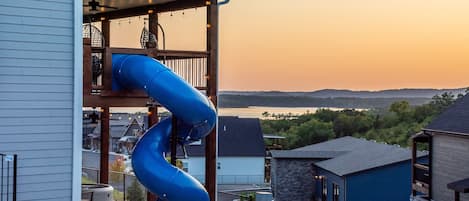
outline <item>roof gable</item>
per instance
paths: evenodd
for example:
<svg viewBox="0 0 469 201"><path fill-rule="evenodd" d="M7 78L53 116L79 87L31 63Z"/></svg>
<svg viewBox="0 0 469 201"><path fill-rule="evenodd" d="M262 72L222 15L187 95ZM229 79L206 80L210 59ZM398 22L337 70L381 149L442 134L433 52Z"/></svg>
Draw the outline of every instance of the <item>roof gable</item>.
<svg viewBox="0 0 469 201"><path fill-rule="evenodd" d="M241 118L230 116L220 116L218 126L218 156L233 157L239 156L246 157L264 157L265 153L265 147L262 132L260 125L259 119L251 118ZM186 147L188 156L205 156L205 139L203 139L200 145L187 145ZM178 155L182 157L182 152L178 147Z"/></svg>
<svg viewBox="0 0 469 201"><path fill-rule="evenodd" d="M370 169L384 166L412 159L411 158L411 150L394 145L384 144L348 136L335 139L324 142L303 147L288 151L282 151L288 153L277 152L273 152L273 158L305 158L301 156L307 156L306 158L314 158L318 159L325 158L329 158L315 163L317 167L327 170L337 175L342 176ZM419 156L423 156L423 152L419 152Z"/></svg>

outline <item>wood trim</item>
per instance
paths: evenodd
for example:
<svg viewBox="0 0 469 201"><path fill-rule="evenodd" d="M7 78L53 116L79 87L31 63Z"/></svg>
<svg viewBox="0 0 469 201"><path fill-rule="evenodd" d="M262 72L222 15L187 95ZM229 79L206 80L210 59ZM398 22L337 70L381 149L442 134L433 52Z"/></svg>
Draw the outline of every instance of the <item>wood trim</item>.
<svg viewBox="0 0 469 201"><path fill-rule="evenodd" d="M428 129L424 129L425 133L429 134L430 135L448 135L456 137L467 138L465 139L469 138L469 134L464 133L452 132L437 130Z"/></svg>

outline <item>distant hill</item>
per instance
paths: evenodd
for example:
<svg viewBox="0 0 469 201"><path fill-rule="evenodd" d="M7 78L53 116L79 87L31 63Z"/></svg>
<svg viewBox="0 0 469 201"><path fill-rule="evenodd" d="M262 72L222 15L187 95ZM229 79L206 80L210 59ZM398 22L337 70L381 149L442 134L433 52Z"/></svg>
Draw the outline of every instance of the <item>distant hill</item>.
<svg viewBox="0 0 469 201"><path fill-rule="evenodd" d="M260 106L283 107L333 107L356 108L375 108L386 107L396 101L404 100L408 101L413 105L419 105L430 101L433 96L446 92L450 92L456 95L465 92L465 87L458 89L396 89L377 91L357 91L347 90L327 89L309 92L292 92L270 91L257 91L253 92L239 91L224 91L220 92L220 107L237 107Z"/></svg>
<svg viewBox="0 0 469 201"><path fill-rule="evenodd" d="M222 95L245 95L268 96L305 96L319 98L335 98L339 97L348 98L431 98L436 95L441 94L445 92L450 92L456 95L460 93L464 93L467 88L460 88L456 89L395 89L376 91L355 91L351 90L331 89L325 89L316 91L308 92L292 92L270 91L223 91L219 93Z"/></svg>

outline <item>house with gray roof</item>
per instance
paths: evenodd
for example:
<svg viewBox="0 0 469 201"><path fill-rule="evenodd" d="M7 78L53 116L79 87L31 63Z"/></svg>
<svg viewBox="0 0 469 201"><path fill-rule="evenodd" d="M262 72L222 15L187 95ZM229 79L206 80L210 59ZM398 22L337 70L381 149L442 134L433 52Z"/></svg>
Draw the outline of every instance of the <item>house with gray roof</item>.
<svg viewBox="0 0 469 201"><path fill-rule="evenodd" d="M377 200L384 201L409 201L411 170L411 151L405 148L347 136L328 141L291 150L272 151L272 190L276 201L297 200L342 201L373 201ZM424 160L425 153L418 152L419 160Z"/></svg>
<svg viewBox="0 0 469 201"><path fill-rule="evenodd" d="M217 180L217 184L263 184L265 175L264 173L265 167L265 145L259 119L255 118L241 118L233 116L220 116L218 122L218 141ZM185 158L180 146L177 154L183 164L183 169L196 178L201 182L205 182L205 149L206 141L203 139L186 146L187 158Z"/></svg>
<svg viewBox="0 0 469 201"><path fill-rule="evenodd" d="M425 145L429 150L429 159L427 163L422 163L413 159L412 171L413 173L412 182L412 200L419 201L427 201L431 200L438 201L445 201L456 200L469 201L469 95L466 95L459 99L436 118L419 133L412 137L414 151L420 146Z"/></svg>
<svg viewBox="0 0 469 201"><path fill-rule="evenodd" d="M143 134L144 130L145 124L144 125L146 115L137 114L121 113L112 113L110 121L110 149L112 152L123 153L127 153L131 150L133 146L128 149L124 149L123 145L130 141L133 143L135 143L140 135ZM83 123L83 148L87 149L96 150L100 150L101 125L99 121L92 121L92 113L88 112L84 112Z"/></svg>

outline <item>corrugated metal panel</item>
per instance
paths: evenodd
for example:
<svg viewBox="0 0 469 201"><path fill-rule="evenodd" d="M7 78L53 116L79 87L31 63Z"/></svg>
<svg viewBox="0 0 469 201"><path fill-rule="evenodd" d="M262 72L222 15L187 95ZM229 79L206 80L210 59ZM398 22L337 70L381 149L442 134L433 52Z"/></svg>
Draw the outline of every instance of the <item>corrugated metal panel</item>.
<svg viewBox="0 0 469 201"><path fill-rule="evenodd" d="M73 59L74 53L73 36L73 0L17 0L13 1L0 1L0 153L13 153L18 154L18 201L64 201L72 199L72 188L73 96Z"/></svg>

